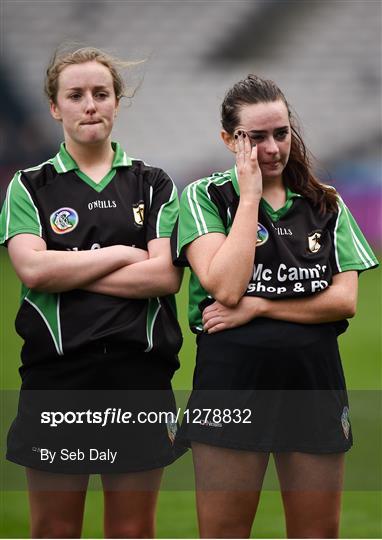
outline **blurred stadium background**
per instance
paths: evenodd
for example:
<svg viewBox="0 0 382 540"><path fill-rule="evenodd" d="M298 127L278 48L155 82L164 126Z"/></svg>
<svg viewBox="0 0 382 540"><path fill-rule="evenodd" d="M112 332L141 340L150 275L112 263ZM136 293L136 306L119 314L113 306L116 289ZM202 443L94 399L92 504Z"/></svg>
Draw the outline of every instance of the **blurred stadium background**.
<svg viewBox="0 0 382 540"><path fill-rule="evenodd" d="M4 198L6 186L17 169L37 164L55 154L63 134L51 119L42 89L44 73L51 54L60 43L67 41L104 48L127 60L147 60L125 74L131 89L139 86L134 97L122 104L114 136L131 155L163 168L172 176L180 190L192 180L232 166L232 158L220 142L219 107L226 90L235 82L252 72L275 80L298 113L306 143L317 159L317 172L322 180L337 187L372 245L380 254L382 233L381 122L381 2L377 0L317 0L145 1L83 0L71 1L1 0L0 83L0 196ZM358 420L360 432L370 418L370 408L375 414L375 421L356 442L364 451L365 460L357 459L357 446L349 455L349 466L358 467L359 479L371 477L375 480L353 483L345 493L341 534L345 538L378 538L382 536L381 469L380 394L376 393ZM367 391L381 389L381 279L379 269L361 277L359 310L349 332L341 338L341 347L349 388L358 393L360 404L368 402ZM6 250L0 249L0 372L2 389L18 389L19 341L13 330L13 322L17 306L19 285L8 263ZM161 494L158 517L159 537L184 538L197 536L193 491L166 490ZM0 493L0 537L28 537L28 510L26 492L7 489ZM270 489L264 492L253 531L255 537L284 537L281 502L278 493ZM194 354L193 336L188 332L186 320L187 284L186 278L178 302L185 340L181 355L182 366L173 382L177 389L189 389L191 384ZM102 495L96 490L89 493L84 528L84 537L102 537ZM5 487L11 464L0 467L0 480ZM368 448L375 459L368 462Z"/></svg>

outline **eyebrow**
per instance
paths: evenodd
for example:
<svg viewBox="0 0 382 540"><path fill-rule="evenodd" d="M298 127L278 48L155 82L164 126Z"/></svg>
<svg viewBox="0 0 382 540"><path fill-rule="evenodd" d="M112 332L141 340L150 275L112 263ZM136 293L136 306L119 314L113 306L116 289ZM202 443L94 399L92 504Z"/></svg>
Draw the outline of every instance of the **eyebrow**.
<svg viewBox="0 0 382 540"><path fill-rule="evenodd" d="M265 130L248 130L247 134L248 133L255 134L263 134L268 132ZM289 127L287 124L286 126L278 127L273 130L274 131L279 131L287 129L289 129Z"/></svg>
<svg viewBox="0 0 382 540"><path fill-rule="evenodd" d="M108 87L104 85L99 85L94 87L95 90L104 90L108 89ZM73 87L66 89L66 91L80 91L84 88L80 87Z"/></svg>

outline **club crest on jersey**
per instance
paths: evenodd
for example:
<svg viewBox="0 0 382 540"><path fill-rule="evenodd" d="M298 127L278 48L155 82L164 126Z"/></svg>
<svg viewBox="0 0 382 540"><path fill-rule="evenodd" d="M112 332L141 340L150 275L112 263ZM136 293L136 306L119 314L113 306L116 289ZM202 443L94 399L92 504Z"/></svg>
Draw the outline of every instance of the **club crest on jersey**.
<svg viewBox="0 0 382 540"><path fill-rule="evenodd" d="M53 212L50 217L50 223L53 231L57 234L66 234L74 230L78 224L79 220L78 213L74 209L67 207L63 207Z"/></svg>
<svg viewBox="0 0 382 540"><path fill-rule="evenodd" d="M308 237L308 247L310 252L313 253L317 253L320 249L322 247L321 238L322 234L321 231L313 231Z"/></svg>
<svg viewBox="0 0 382 540"><path fill-rule="evenodd" d="M132 206L135 224L139 226L142 226L144 221L144 203L142 202L138 202L140 203L134 204Z"/></svg>
<svg viewBox="0 0 382 540"><path fill-rule="evenodd" d="M344 434L347 440L349 437L350 430L349 413L349 409L346 405L343 409L343 411L341 417L341 422Z"/></svg>
<svg viewBox="0 0 382 540"><path fill-rule="evenodd" d="M257 237L256 246L258 247L264 244L265 244L269 237L269 234L267 229L259 222L258 224L257 233Z"/></svg>

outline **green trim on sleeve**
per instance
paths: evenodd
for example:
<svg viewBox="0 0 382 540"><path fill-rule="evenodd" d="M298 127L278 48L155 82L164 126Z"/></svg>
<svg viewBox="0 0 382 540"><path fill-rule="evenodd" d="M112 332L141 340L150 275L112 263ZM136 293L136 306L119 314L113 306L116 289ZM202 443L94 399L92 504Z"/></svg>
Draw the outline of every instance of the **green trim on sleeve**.
<svg viewBox="0 0 382 540"><path fill-rule="evenodd" d="M178 232L178 242L177 251L179 256L180 252L184 246L191 242L196 238L212 232L227 234L227 232L220 216L217 206L212 201L208 192L208 188L211 182L216 182L217 178L209 177L192 183L185 188L181 196Z"/></svg>
<svg viewBox="0 0 382 540"><path fill-rule="evenodd" d="M334 233L335 259L339 272L350 270L357 270L362 271L377 266L378 262L373 252L360 229L354 218L342 199L338 196L338 204L339 210L335 226Z"/></svg>
<svg viewBox="0 0 382 540"><path fill-rule="evenodd" d="M42 228L38 210L33 201L29 192L23 183L21 177L21 170L13 178L8 187L6 197L0 217L0 244L6 243L8 239L18 234L27 233L36 235L42 238Z"/></svg>
<svg viewBox="0 0 382 540"><path fill-rule="evenodd" d="M174 183L172 189L172 190L168 201L162 204L158 212L156 222L156 238L170 237L179 214L179 203L177 189Z"/></svg>

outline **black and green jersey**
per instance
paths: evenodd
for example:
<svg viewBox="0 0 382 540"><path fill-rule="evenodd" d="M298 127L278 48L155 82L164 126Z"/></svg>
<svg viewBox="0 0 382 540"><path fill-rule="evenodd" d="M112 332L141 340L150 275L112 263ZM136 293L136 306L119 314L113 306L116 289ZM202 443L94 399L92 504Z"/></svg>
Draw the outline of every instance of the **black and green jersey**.
<svg viewBox="0 0 382 540"><path fill-rule="evenodd" d="M320 292L330 285L334 274L349 270L361 271L374 267L379 264L353 217L340 197L338 203L338 212L321 215L304 197L287 189L287 200L285 205L275 212L263 198L260 204L254 270L245 295L256 296L273 299L305 296ZM175 264L185 266L189 265L183 249L196 238L206 234L215 232L228 235L239 203L239 187L235 168L222 173L217 173L192 183L186 187L181 196L179 220L172 239L172 246ZM204 290L195 274L191 271L190 288L189 318L191 329L196 333L202 331L200 302L209 297L208 293Z"/></svg>
<svg viewBox="0 0 382 540"><path fill-rule="evenodd" d="M149 166L142 161L128 157L118 144L112 143L115 154L111 170L100 183L95 183L81 171L62 144L56 156L38 166L17 172L8 188L0 219L0 243L5 245L10 238L21 233L33 234L43 238L49 250L89 250L120 244L146 249L149 240L170 236L178 214L177 190L171 179L160 169ZM177 321L173 296L147 299L127 299L77 290L56 294L41 293L23 286L21 304L16 321L16 329L25 341L22 355L24 363L37 355L38 359L73 353L81 347L102 340L123 345L133 344L143 351L152 351L174 360L181 344L181 332Z"/></svg>

